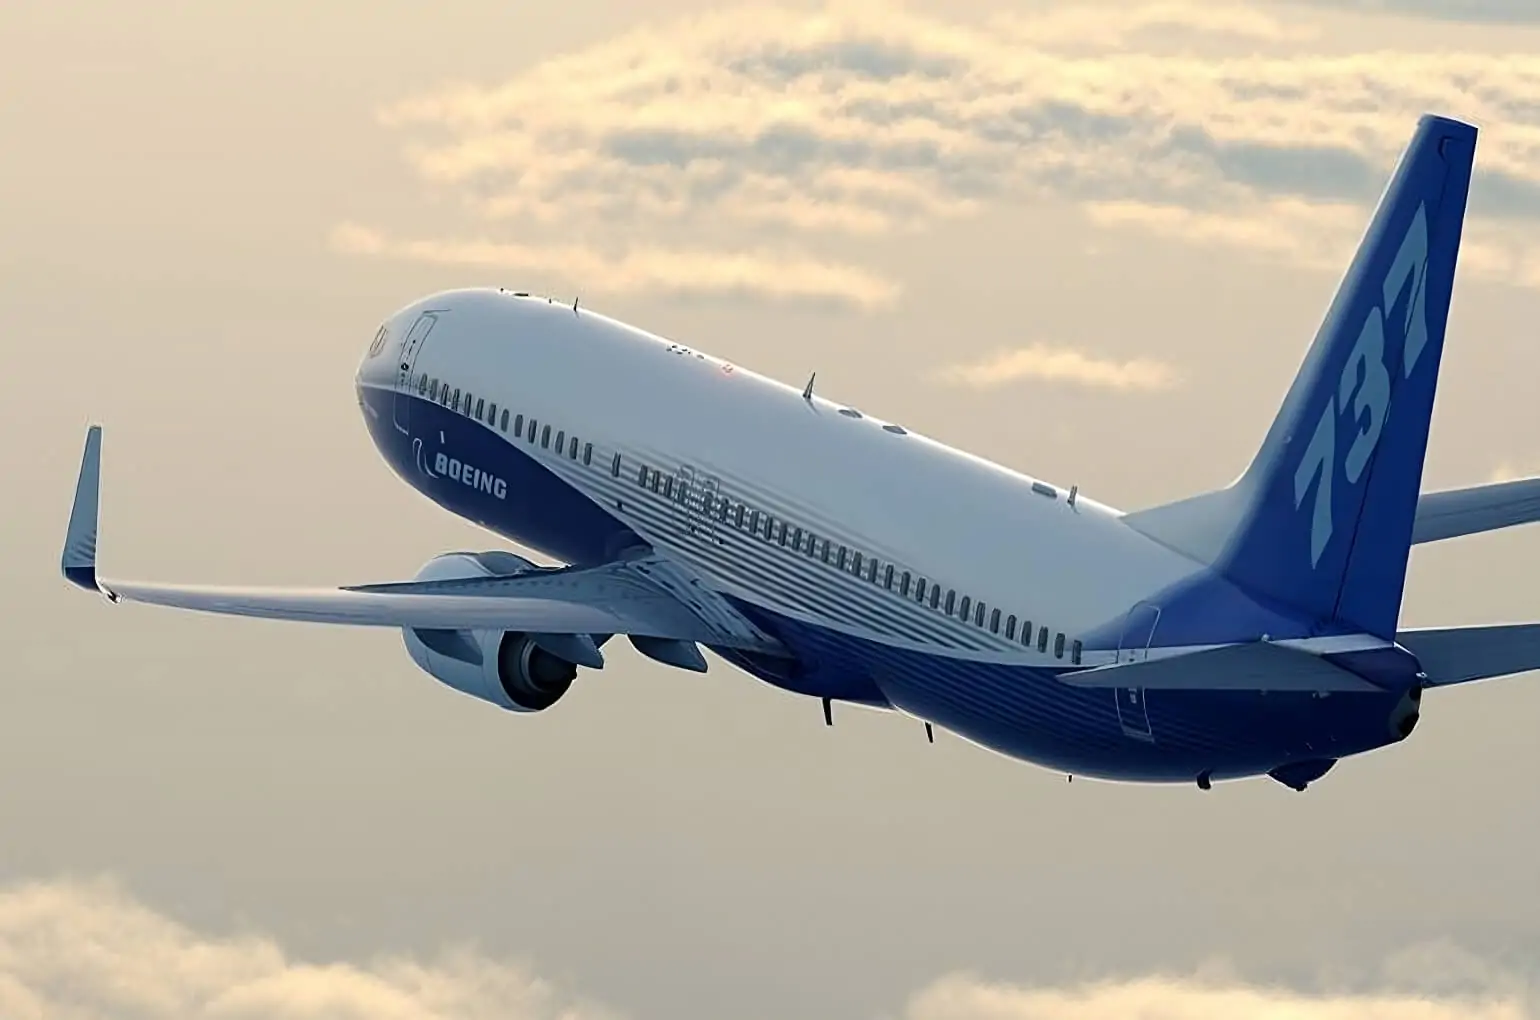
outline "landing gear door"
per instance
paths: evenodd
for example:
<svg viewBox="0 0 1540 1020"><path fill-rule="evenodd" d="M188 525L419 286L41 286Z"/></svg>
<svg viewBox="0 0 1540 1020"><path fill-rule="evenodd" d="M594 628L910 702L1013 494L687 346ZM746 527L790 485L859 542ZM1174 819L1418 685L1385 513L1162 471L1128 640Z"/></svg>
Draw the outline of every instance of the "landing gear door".
<svg viewBox="0 0 1540 1020"><path fill-rule="evenodd" d="M393 416L396 429L410 436L410 411L412 399L419 387L420 379L415 373L415 364L426 340L436 325L440 312L423 312L414 323L403 339L399 352L396 369L396 378Z"/></svg>

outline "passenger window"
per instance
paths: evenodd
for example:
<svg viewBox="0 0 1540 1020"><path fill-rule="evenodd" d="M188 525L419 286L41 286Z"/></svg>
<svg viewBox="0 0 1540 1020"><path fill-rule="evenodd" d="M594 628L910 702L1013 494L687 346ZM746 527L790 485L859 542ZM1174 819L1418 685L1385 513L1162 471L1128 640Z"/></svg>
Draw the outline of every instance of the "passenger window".
<svg viewBox="0 0 1540 1020"><path fill-rule="evenodd" d="M514 434L516 438L522 438L523 430L524 419L522 414L515 415L514 424Z"/></svg>
<svg viewBox="0 0 1540 1020"><path fill-rule="evenodd" d="M510 415L508 409L504 408L502 412L500 426L501 430L505 433L508 432Z"/></svg>
<svg viewBox="0 0 1540 1020"><path fill-rule="evenodd" d="M802 546L803 530L797 526L794 530L791 544L794 550L798 551L802 551Z"/></svg>
<svg viewBox="0 0 1540 1020"><path fill-rule="evenodd" d="M735 525L741 528L745 525L746 506L740 503L736 506L735 515Z"/></svg>
<svg viewBox="0 0 1540 1020"><path fill-rule="evenodd" d="M965 596L961 599L959 616L965 622L969 621L971 605L971 597Z"/></svg>
<svg viewBox="0 0 1540 1020"><path fill-rule="evenodd" d="M549 448L551 436L551 426L547 425L543 427L541 435L541 444L542 448Z"/></svg>
<svg viewBox="0 0 1540 1020"><path fill-rule="evenodd" d="M1033 638L1033 625L1030 620L1023 620L1021 627L1021 641L1023 645L1030 646Z"/></svg>
<svg viewBox="0 0 1540 1020"><path fill-rule="evenodd" d="M528 442L532 445L536 442L538 427L538 423L536 419L530 418L527 437ZM547 427L547 436L550 430Z"/></svg>
<svg viewBox="0 0 1540 1020"><path fill-rule="evenodd" d="M1039 652L1046 652L1048 643L1049 634L1049 630L1046 626L1042 626L1039 630L1037 648Z"/></svg>
<svg viewBox="0 0 1540 1020"><path fill-rule="evenodd" d="M1078 665L1082 664L1082 658L1083 646L1082 641L1077 639L1072 642L1071 649L1071 660L1073 664Z"/></svg>
<svg viewBox="0 0 1540 1020"><path fill-rule="evenodd" d="M565 435L564 430L558 430L555 443L555 449L559 456L563 452L565 444Z"/></svg>
<svg viewBox="0 0 1540 1020"><path fill-rule="evenodd" d="M617 451L614 455L612 463L612 476L618 478L621 474L621 454Z"/></svg>
<svg viewBox="0 0 1540 1020"><path fill-rule="evenodd" d="M457 388L455 388L451 406L452 408L457 414L459 410L460 396L461 390Z"/></svg>
<svg viewBox="0 0 1540 1020"><path fill-rule="evenodd" d="M778 522L778 533L777 537L780 545L784 547L788 545L788 533L789 529L785 521Z"/></svg>
<svg viewBox="0 0 1540 1020"><path fill-rule="evenodd" d="M952 615L955 605L955 590L948 590L945 601L945 611L948 616Z"/></svg>
<svg viewBox="0 0 1540 1020"><path fill-rule="evenodd" d="M647 474L648 470L646 466L643 465L638 467L637 480L637 484L642 487L645 487L647 482Z"/></svg>
<svg viewBox="0 0 1540 1020"><path fill-rule="evenodd" d="M419 378L418 391L419 396L425 395L426 393L428 382L428 377L424 375Z"/></svg>
<svg viewBox="0 0 1540 1020"><path fill-rule="evenodd" d="M860 576L862 564L862 554L856 552L852 554L853 559L852 564L852 571L856 576Z"/></svg>
<svg viewBox="0 0 1540 1020"><path fill-rule="evenodd" d="M470 391L466 391L464 401L464 408L463 413L467 416L471 416L471 414L473 403L473 396Z"/></svg>
<svg viewBox="0 0 1540 1020"><path fill-rule="evenodd" d="M838 569L842 570L846 569L849 551L846 546L841 545L839 549L837 564Z"/></svg>
<svg viewBox="0 0 1540 1020"><path fill-rule="evenodd" d="M1062 659L1064 655L1066 639L1064 633L1060 632L1056 634L1054 644L1054 654L1056 658Z"/></svg>
<svg viewBox="0 0 1540 1020"><path fill-rule="evenodd" d="M876 582L879 562L876 557L869 558L867 573L866 577L868 581L874 583Z"/></svg>
<svg viewBox="0 0 1540 1020"><path fill-rule="evenodd" d="M674 476L671 475L665 480L663 493L666 499L672 500L674 495L674 487L675 481Z"/></svg>
<svg viewBox="0 0 1540 1020"><path fill-rule="evenodd" d="M593 448L591 443L585 443L583 453L583 462L585 466L590 466L592 457Z"/></svg>
<svg viewBox="0 0 1540 1020"><path fill-rule="evenodd" d="M578 456L579 444L578 438L574 436L569 441L568 455L570 460L577 460Z"/></svg>
<svg viewBox="0 0 1540 1020"><path fill-rule="evenodd" d="M915 597L917 601L922 602L925 600L927 581L922 577L915 580Z"/></svg>
<svg viewBox="0 0 1540 1020"><path fill-rule="evenodd" d="M430 400L437 401L438 399L438 380L434 378L429 381L429 391L428 395Z"/></svg>
<svg viewBox="0 0 1540 1020"><path fill-rule="evenodd" d="M976 604L975 611L975 624L981 628L984 627L986 607L984 603L981 601Z"/></svg>
<svg viewBox="0 0 1540 1020"><path fill-rule="evenodd" d="M930 607L936 610L939 606L940 589L938 584L933 584L931 588L930 601Z"/></svg>
<svg viewBox="0 0 1540 1020"><path fill-rule="evenodd" d="M750 513L748 529L752 535L758 536L759 532L759 525L761 514L759 510L754 510Z"/></svg>
<svg viewBox="0 0 1540 1020"><path fill-rule="evenodd" d="M482 419L485 408L485 399L478 399L476 405L475 414L474 416L478 421Z"/></svg>
<svg viewBox="0 0 1540 1020"><path fill-rule="evenodd" d="M893 588L894 574L894 566L890 564L884 568L884 587L890 590Z"/></svg>
<svg viewBox="0 0 1540 1020"><path fill-rule="evenodd" d="M489 425L496 426L497 412L497 406L495 402L488 405L486 421Z"/></svg>
<svg viewBox="0 0 1540 1020"><path fill-rule="evenodd" d="M1017 619L1015 615L1012 614L1007 617L1005 635L1007 639L1014 639L1015 635Z"/></svg>

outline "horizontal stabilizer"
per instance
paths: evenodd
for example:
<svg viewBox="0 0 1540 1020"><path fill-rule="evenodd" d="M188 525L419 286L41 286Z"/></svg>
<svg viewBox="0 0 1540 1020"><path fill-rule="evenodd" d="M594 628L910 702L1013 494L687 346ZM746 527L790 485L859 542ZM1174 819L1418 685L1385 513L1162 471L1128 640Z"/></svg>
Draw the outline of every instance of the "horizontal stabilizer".
<svg viewBox="0 0 1540 1020"><path fill-rule="evenodd" d="M1409 630L1398 633L1396 641L1416 656L1426 674L1428 686L1443 686L1540 669L1540 623Z"/></svg>
<svg viewBox="0 0 1540 1020"><path fill-rule="evenodd" d="M1495 530L1540 520L1540 477L1421 494L1418 499L1412 541L1417 544Z"/></svg>
<svg viewBox="0 0 1540 1020"><path fill-rule="evenodd" d="M1061 681L1079 687L1119 689L1219 691L1330 692L1383 692L1383 689L1310 653L1273 643L1255 642L1225 646L1128 664L1105 666L1063 675Z"/></svg>

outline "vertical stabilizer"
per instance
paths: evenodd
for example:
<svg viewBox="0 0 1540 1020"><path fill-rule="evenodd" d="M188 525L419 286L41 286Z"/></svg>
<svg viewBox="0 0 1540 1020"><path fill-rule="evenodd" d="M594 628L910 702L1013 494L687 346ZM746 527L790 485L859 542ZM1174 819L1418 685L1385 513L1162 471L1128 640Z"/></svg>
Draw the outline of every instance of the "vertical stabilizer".
<svg viewBox="0 0 1540 1020"><path fill-rule="evenodd" d="M1476 128L1431 114L1420 121L1293 384L1254 461L1229 489L1127 517L1130 526L1201 558L1242 587L1305 611L1319 621L1336 621L1389 639L1395 635L1474 154Z"/></svg>

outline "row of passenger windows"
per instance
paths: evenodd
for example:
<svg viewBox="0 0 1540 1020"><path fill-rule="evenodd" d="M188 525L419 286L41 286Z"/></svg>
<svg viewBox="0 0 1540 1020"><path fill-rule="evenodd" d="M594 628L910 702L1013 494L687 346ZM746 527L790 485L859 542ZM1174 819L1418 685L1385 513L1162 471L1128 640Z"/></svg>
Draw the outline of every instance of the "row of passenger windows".
<svg viewBox="0 0 1540 1020"><path fill-rule="evenodd" d="M679 504L695 503L693 509L755 536L816 559L932 609L1007 638L1046 654L1051 646L1055 658L1064 658L1067 650L1072 664L1081 664L1082 641L1067 641L1065 634L1018 617L957 592L871 555L867 555L728 497L698 488L685 479L642 464L635 475L638 485ZM459 389L425 376L418 382L418 393L453 410L524 440L591 466L594 446L540 422ZM611 475L621 477L623 459L617 450L610 465Z"/></svg>
<svg viewBox="0 0 1540 1020"><path fill-rule="evenodd" d="M588 466L592 464L594 450L592 442L584 442L560 429L554 432L550 424L542 425L533 417L526 420L524 414L513 414L506 406L500 410L495 401L489 402L483 397L475 397L469 389L452 388L446 380L441 386L438 379L425 376L418 383L418 393L451 409L493 427L534 444L538 441L540 446ZM611 474L619 478L621 471L621 455L616 451L611 464Z"/></svg>
<svg viewBox="0 0 1540 1020"><path fill-rule="evenodd" d="M1046 654L1051 647L1055 658L1064 658L1067 650L1072 664L1082 663L1082 641L1067 641L1066 635L1041 624L1034 630L1034 623L977 600L906 570L823 537L801 527L722 495L708 494L709 505L698 505L703 495L691 492L689 484L643 464L637 469L637 484L680 504L695 499L699 511L765 541L785 547L877 585L907 599L1010 639Z"/></svg>

